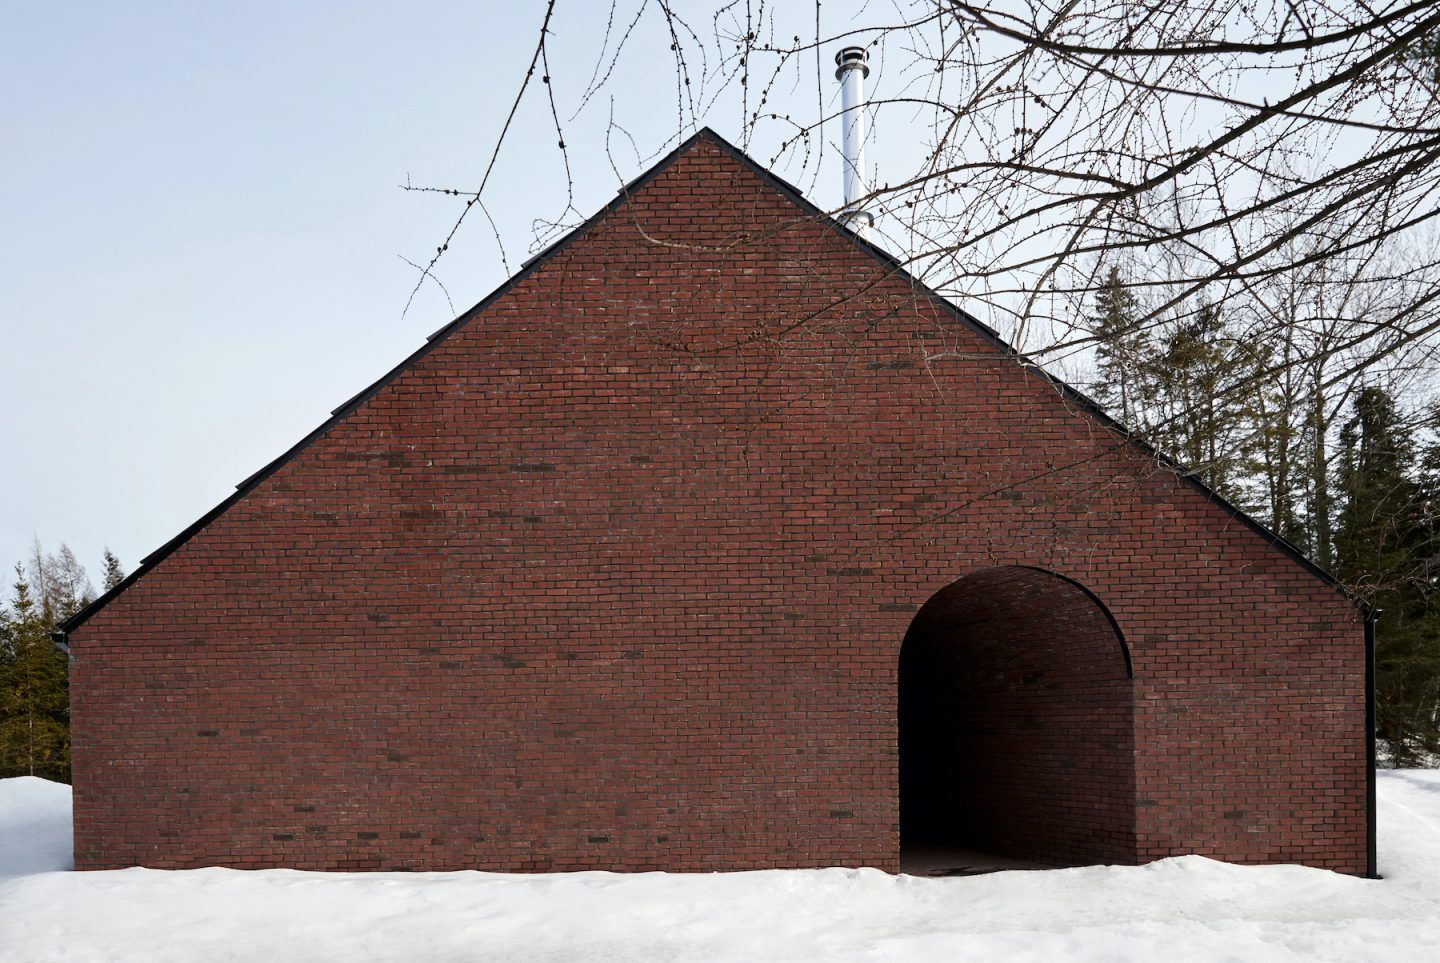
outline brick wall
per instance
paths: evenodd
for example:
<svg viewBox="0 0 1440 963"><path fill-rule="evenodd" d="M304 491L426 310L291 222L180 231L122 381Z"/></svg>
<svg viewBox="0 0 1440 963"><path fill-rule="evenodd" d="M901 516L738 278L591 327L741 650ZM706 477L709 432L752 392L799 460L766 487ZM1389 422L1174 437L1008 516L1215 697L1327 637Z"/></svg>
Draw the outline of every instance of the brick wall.
<svg viewBox="0 0 1440 963"><path fill-rule="evenodd" d="M1242 861L1295 860L1357 873L1365 869L1364 653L1359 615L1338 593L1220 506L1152 462L978 332L808 213L719 143L703 136L615 208L453 328L202 526L71 634L77 866L290 866L309 869L688 870L898 864L897 670L901 644L918 608L956 578L1003 564L1041 567L1081 582L1108 606L1132 652L1136 857L1193 852Z"/></svg>

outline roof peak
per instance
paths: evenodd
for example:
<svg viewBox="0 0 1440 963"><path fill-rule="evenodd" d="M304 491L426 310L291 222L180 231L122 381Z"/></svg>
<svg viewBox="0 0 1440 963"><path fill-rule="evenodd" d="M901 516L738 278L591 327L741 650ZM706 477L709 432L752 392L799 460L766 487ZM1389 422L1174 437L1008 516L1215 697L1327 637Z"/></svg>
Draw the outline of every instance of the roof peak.
<svg viewBox="0 0 1440 963"><path fill-rule="evenodd" d="M709 125L701 126L647 170L623 186L614 197L588 219L524 263L518 271L480 301L428 337L423 345L370 385L334 410L329 418L286 451L236 486L237 490L196 521L143 559L130 575L65 621L56 634L61 637L77 628L156 565L412 365L427 355L437 344L505 294L667 169L704 140L714 144L808 215L825 224L876 259L919 294L929 298L1018 363L1046 381L1113 430L1168 467L1211 500L1317 576L1354 599L1338 582L1297 548L1216 493L1187 470L1140 439L1106 413L1093 399L1052 375L1011 346L994 330L910 274L901 259L856 233L808 199L799 189L772 172Z"/></svg>

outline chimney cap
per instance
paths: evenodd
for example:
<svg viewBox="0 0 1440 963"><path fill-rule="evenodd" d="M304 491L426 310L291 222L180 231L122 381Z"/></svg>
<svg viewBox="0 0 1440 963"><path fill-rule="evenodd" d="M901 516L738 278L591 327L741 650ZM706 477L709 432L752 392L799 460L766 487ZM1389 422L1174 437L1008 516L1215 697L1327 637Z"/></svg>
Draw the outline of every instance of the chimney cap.
<svg viewBox="0 0 1440 963"><path fill-rule="evenodd" d="M861 77L868 77L870 71L868 65L868 49L858 46L849 46L840 50L835 56L835 61L837 65L836 80L841 79L844 72L858 66L863 72Z"/></svg>

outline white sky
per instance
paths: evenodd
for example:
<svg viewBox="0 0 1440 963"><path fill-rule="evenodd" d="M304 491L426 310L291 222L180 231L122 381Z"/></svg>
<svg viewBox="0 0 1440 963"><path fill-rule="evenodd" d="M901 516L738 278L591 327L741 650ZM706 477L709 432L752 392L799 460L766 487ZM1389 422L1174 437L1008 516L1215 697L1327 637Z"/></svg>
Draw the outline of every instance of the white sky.
<svg viewBox="0 0 1440 963"><path fill-rule="evenodd" d="M22 559L34 534L52 550L67 541L96 577L107 543L129 570L407 354L454 314L432 286L400 317L416 273L398 255L422 262L447 231L455 202L399 191L398 183L474 186L482 171L534 45L544 3L263 3L242 4L145 3L7 4L0 40L0 405L7 431L0 480L0 566ZM471 222L441 267L457 312L482 298L528 257L533 217L556 218L565 206L563 174L543 100L530 99L486 195L509 248L508 272L483 221ZM612 197L618 180L604 153L608 98L648 158L616 152L623 179L642 173L676 128L669 64L633 57L589 112L566 129L580 213L586 217ZM608 5L560 2L550 60L563 119L569 116L594 66ZM831 163L807 189L823 207L839 203L839 166ZM738 107L724 101L703 118L728 138L739 137ZM813 117L816 84L807 76L802 94Z"/></svg>

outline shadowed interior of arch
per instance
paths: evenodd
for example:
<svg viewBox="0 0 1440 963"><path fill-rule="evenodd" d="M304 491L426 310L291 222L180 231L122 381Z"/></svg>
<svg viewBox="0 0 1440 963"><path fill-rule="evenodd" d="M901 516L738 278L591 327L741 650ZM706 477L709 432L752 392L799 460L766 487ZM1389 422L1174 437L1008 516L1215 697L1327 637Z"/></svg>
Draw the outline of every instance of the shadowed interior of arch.
<svg viewBox="0 0 1440 963"><path fill-rule="evenodd" d="M1105 607L1080 584L1041 569L1003 565L973 573L941 589L916 614L902 646L899 670L900 829L902 870L927 875L950 875L1004 868L1136 862L1133 695L1129 660L1123 639Z"/></svg>

